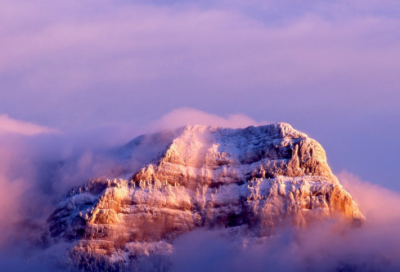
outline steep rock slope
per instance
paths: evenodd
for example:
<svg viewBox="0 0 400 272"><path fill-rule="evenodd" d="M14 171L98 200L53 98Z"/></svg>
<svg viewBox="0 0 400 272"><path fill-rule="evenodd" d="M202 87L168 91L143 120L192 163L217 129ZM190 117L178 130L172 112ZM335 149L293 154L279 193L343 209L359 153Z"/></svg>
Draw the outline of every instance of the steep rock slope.
<svg viewBox="0 0 400 272"><path fill-rule="evenodd" d="M101 256L111 262L126 262L145 255L168 255L173 251L172 242L178 236L197 228L226 228L229 232L256 237L264 237L269 235L281 225L287 223L301 227L312 221L340 214L350 222L359 223L364 219L351 196L344 190L328 166L324 150L316 141L297 131L288 124L280 123L272 125L234 129L199 126L189 126L176 130L137 138L118 151L128 165L139 154L148 150L152 157L140 170L125 170L125 176L113 179L99 178L91 180L83 186L72 189L50 217L48 230L44 239L50 244L66 241L70 243L73 256L88 254Z"/></svg>

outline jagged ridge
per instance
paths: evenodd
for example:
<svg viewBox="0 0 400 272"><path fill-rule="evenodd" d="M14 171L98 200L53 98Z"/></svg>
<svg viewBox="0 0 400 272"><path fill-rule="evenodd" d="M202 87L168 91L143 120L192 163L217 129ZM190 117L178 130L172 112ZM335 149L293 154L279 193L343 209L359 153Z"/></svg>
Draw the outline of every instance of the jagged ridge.
<svg viewBox="0 0 400 272"><path fill-rule="evenodd" d="M154 160L138 171L128 175L130 179L118 179L108 180L104 178L91 180L84 186L73 189L49 218L49 230L45 238L50 244L65 241L71 242L72 251L75 255L92 253L102 256L113 262L120 261L125 262L144 255L155 254L168 255L172 250L171 244L177 236L199 227L240 228L243 234L259 237L268 236L280 225L286 222L299 226L305 226L309 221L341 214L351 222L358 223L364 219L351 196L345 191L331 171L326 161L325 151L316 141L295 130L289 124L279 123L273 125L235 129L199 126L188 126L169 133L167 138L163 137L162 133L150 136L150 139L168 139ZM140 137L126 146L123 151L124 156L129 159L136 148L142 144L145 136Z"/></svg>

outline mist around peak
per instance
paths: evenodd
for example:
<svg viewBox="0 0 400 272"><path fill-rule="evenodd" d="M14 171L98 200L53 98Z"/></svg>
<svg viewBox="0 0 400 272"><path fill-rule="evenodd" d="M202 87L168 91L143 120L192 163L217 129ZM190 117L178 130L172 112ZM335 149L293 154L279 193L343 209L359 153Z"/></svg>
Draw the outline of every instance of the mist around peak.
<svg viewBox="0 0 400 272"><path fill-rule="evenodd" d="M263 271L267 269L285 271L397 271L400 267L398 255L400 251L400 231L397 227L400 223L400 194L361 180L351 173L343 171L337 175L344 188L349 191L357 203L366 220L361 228L350 228L335 219L315 223L306 228L299 229L288 226L267 239L258 241L234 239L218 230L214 231L200 230L182 236L174 242L174 250L168 261L161 259L143 260L137 267L147 272L153 263L161 262L171 271L219 271L223 269L229 271ZM0 136L1 161L0 166L0 240L0 265L4 271L59 271L68 270L68 257L64 255L66 245L61 245L50 252L43 249L37 242L49 215L69 188L83 183L89 178L99 175L109 175L118 163L98 150L97 146L84 148L73 138L68 138L65 134L54 134L45 132L34 135L18 134L5 134ZM147 150L138 150L138 157ZM138 131L137 135L144 131Z"/></svg>

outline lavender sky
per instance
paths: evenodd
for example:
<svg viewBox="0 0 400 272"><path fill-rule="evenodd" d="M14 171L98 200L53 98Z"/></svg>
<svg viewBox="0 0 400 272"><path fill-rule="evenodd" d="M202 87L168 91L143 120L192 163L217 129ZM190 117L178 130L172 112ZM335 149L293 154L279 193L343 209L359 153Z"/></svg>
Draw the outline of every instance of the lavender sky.
<svg viewBox="0 0 400 272"><path fill-rule="evenodd" d="M29 135L48 133L55 135L81 135L81 146L100 138L115 137L115 143L122 143L134 137L152 124L164 124L170 122L195 122L237 126L275 122L287 122L320 142L327 152L328 161L335 173L345 170L371 182L396 191L400 191L399 175L400 155L400 2L396 0L308 0L287 0L137 1L72 0L68 1L26 0L0 0L0 122L3 126L0 131L12 128L14 133ZM28 129L20 124L37 125Z"/></svg>

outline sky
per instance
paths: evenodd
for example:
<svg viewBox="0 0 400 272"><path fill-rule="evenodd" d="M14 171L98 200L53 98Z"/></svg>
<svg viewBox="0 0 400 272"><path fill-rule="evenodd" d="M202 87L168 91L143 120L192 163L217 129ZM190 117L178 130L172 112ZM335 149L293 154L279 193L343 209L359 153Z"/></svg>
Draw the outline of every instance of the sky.
<svg viewBox="0 0 400 272"><path fill-rule="evenodd" d="M376 248L390 255L400 251L399 246L390 244L391 237L398 237L398 231L393 229L399 221L400 190L400 106L400 2L396 0L246 0L162 0L79 0L61 1L39 0L0 0L0 187L0 217L8 220L0 220L0 262L7 260L2 253L10 235L15 235L16 224L27 217L45 218L66 190L101 172L110 162L107 158L95 156L94 150L111 148L125 143L141 134L188 124L214 125L228 127L241 127L286 122L318 141L326 151L329 165L360 205L362 212L370 218L373 226L352 238L339 239L333 251L347 244L361 244L356 251L368 260L368 250L379 241ZM55 178L39 163L76 158L73 164L64 166L62 173ZM290 242L283 251L290 250L289 259L296 261L298 250ZM306 243L305 248L312 252L316 243ZM234 259L229 251L224 260ZM204 246L200 240L192 249ZM305 236L318 234L318 228ZM336 242L333 238L327 238L328 244ZM230 245L222 244L222 252ZM285 257L277 262L287 263ZM361 241L368 243L364 250ZM321 265L327 260L321 257ZM12 266L19 262L11 260Z"/></svg>
<svg viewBox="0 0 400 272"><path fill-rule="evenodd" d="M346 169L364 179L400 192L400 185L397 181L400 149L400 108L400 4L397 0L311 1L287 0L245 1L240 0L194 1L93 1L1 0L0 21L0 113L16 120L32 123L69 134L88 135L100 129L117 127L130 129L124 140L137 136L138 128L161 119L177 109L186 108L225 118L237 114L245 116L254 123L287 122L320 142L326 150L329 162L336 174Z"/></svg>

